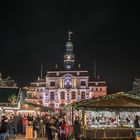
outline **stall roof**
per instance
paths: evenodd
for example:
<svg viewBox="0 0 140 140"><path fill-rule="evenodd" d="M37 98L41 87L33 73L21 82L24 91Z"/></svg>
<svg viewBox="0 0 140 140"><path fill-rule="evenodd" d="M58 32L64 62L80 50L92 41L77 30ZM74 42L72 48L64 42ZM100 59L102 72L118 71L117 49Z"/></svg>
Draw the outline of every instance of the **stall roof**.
<svg viewBox="0 0 140 140"><path fill-rule="evenodd" d="M19 95L19 88L15 87L8 87L6 88L5 86L4 88L0 88L0 103L8 103L9 102L8 99L13 95L15 95L17 98Z"/></svg>
<svg viewBox="0 0 140 140"><path fill-rule="evenodd" d="M140 96L137 96L123 92L121 92L117 93L108 95L95 98L85 100L79 101L81 102L77 102L70 104L76 109L81 109L90 110L94 110L103 109L101 110L112 109L140 109Z"/></svg>

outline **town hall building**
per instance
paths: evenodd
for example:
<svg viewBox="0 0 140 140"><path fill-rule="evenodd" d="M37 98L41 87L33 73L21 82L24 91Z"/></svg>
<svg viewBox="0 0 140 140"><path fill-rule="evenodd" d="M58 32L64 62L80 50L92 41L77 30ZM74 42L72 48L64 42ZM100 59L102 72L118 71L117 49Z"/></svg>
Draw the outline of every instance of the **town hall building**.
<svg viewBox="0 0 140 140"><path fill-rule="evenodd" d="M31 102L36 104L40 104L44 106L51 107L57 109L59 109L66 105L71 103L74 102L100 96L105 96L107 93L107 85L105 80L101 80L99 76L95 77L92 80L89 74L88 70L83 69L80 64L76 65L75 62L75 57L73 49L73 44L71 40L71 36L72 32L68 32L68 40L66 44L66 51L64 55L64 64L63 66L55 65L55 66L52 70L48 70L44 79L40 78L37 81L30 83L30 85L24 88L27 90L26 102Z"/></svg>

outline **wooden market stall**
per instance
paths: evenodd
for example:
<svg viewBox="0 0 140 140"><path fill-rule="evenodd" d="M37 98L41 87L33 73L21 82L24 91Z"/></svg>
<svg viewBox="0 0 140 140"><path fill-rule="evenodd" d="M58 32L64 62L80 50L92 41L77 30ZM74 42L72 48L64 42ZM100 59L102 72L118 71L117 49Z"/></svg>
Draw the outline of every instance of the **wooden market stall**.
<svg viewBox="0 0 140 140"><path fill-rule="evenodd" d="M135 129L134 128L134 120L136 115L140 117L140 97L130 94L122 92L118 93L90 99L83 100L79 102L76 102L68 106L69 111L70 109L70 114L68 114L69 124L72 125L75 119L75 116L78 116L80 121L81 121L82 129L81 128L82 133L86 139L92 139L90 138L97 139L105 139L111 138L116 139L120 138L120 139L124 138L127 139L134 138Z"/></svg>

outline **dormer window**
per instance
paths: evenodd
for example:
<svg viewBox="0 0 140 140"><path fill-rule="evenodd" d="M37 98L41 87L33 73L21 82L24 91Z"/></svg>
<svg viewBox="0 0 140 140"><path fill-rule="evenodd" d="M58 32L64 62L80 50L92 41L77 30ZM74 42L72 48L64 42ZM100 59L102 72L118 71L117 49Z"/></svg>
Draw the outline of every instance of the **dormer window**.
<svg viewBox="0 0 140 140"><path fill-rule="evenodd" d="M53 80L51 83L50 81L50 86L55 86L55 82Z"/></svg>
<svg viewBox="0 0 140 140"><path fill-rule="evenodd" d="M81 93L81 99L85 99L85 92L83 90Z"/></svg>
<svg viewBox="0 0 140 140"><path fill-rule="evenodd" d="M64 100L65 98L65 92L63 90L61 93L61 99Z"/></svg>
<svg viewBox="0 0 140 140"><path fill-rule="evenodd" d="M81 86L85 86L86 84L86 82L85 81L81 81Z"/></svg>
<svg viewBox="0 0 140 140"><path fill-rule="evenodd" d="M54 100L55 96L54 92L51 92L50 95L50 100Z"/></svg>

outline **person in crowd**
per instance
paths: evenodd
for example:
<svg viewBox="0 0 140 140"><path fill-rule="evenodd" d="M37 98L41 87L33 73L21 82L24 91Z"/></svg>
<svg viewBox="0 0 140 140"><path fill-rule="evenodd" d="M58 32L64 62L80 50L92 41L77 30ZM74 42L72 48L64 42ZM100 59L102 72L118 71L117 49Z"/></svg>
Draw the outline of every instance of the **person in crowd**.
<svg viewBox="0 0 140 140"><path fill-rule="evenodd" d="M42 138L43 134L44 124L42 117L39 122L39 134Z"/></svg>
<svg viewBox="0 0 140 140"><path fill-rule="evenodd" d="M61 124L58 118L56 118L54 126L56 127L56 132L54 132L58 134L56 134L58 138L59 140L60 138L60 128Z"/></svg>
<svg viewBox="0 0 140 140"><path fill-rule="evenodd" d="M39 124L35 117L33 117L33 132L35 140L37 137L37 133L39 130Z"/></svg>
<svg viewBox="0 0 140 140"><path fill-rule="evenodd" d="M27 117L28 121L28 122L32 122L33 120L33 116L30 114L29 113Z"/></svg>
<svg viewBox="0 0 140 140"><path fill-rule="evenodd" d="M47 120L46 127L46 131L48 140L53 140L52 129L51 130L51 125Z"/></svg>
<svg viewBox="0 0 140 140"><path fill-rule="evenodd" d="M136 115L135 117L134 124L134 128L140 128L139 120L139 116Z"/></svg>
<svg viewBox="0 0 140 140"><path fill-rule="evenodd" d="M0 135L0 140L6 140L7 133L8 129L8 118L6 116L2 116L1 121Z"/></svg>
<svg viewBox="0 0 140 140"><path fill-rule="evenodd" d="M22 117L20 113L19 113L17 117L17 134L22 134Z"/></svg>
<svg viewBox="0 0 140 140"><path fill-rule="evenodd" d="M66 128L66 139L68 139L69 129L67 121L65 126Z"/></svg>
<svg viewBox="0 0 140 140"><path fill-rule="evenodd" d="M25 135L26 123L27 118L25 117L27 116L23 115L22 120L22 134Z"/></svg>
<svg viewBox="0 0 140 140"><path fill-rule="evenodd" d="M66 140L66 124L65 120L63 120L60 128L60 140Z"/></svg>
<svg viewBox="0 0 140 140"><path fill-rule="evenodd" d="M43 120L43 136L46 136L46 124L47 118L44 114L42 118Z"/></svg>
<svg viewBox="0 0 140 140"><path fill-rule="evenodd" d="M80 124L78 120L78 118L76 118L76 120L74 122L74 136L76 140L80 140Z"/></svg>
<svg viewBox="0 0 140 140"><path fill-rule="evenodd" d="M16 131L15 125L13 121L12 116L9 121L8 127L9 137L10 140L14 140L15 139Z"/></svg>

